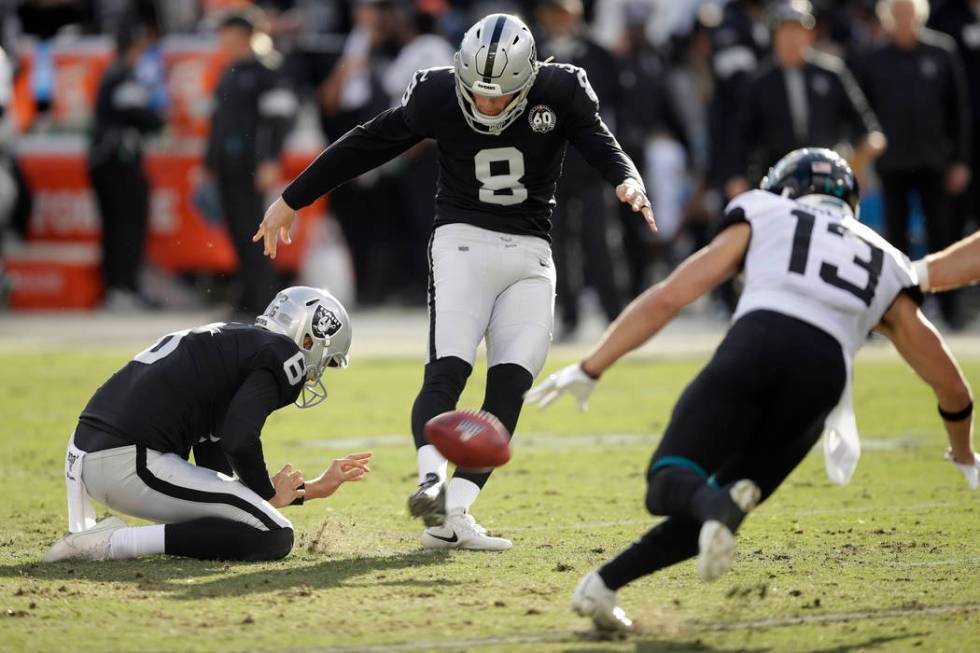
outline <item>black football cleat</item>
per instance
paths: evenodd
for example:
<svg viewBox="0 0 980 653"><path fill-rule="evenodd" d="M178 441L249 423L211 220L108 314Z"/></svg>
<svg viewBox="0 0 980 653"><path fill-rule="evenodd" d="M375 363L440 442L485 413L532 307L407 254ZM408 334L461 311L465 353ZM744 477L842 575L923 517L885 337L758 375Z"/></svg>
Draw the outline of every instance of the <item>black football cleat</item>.
<svg viewBox="0 0 980 653"><path fill-rule="evenodd" d="M411 515L417 518L421 518L427 527L441 526L445 523L446 515L446 484L442 482L436 473L428 473L426 478L410 496L408 500L408 508Z"/></svg>

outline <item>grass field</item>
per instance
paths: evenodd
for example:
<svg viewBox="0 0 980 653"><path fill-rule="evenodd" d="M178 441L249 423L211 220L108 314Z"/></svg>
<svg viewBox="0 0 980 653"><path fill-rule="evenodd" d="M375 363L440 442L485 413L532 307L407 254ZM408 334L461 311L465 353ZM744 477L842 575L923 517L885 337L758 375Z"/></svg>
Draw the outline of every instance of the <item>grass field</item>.
<svg viewBox="0 0 980 653"><path fill-rule="evenodd" d="M583 635L587 624L569 611L567 599L579 576L630 542L653 523L642 507L644 467L676 397L703 361L636 361L623 364L605 378L584 416L565 403L544 413L527 409L517 438L514 458L492 481L473 511L486 527L515 541L508 553L423 554L418 541L421 526L408 518L403 503L415 480L413 451L407 433L408 411L422 373L416 361L358 359L350 369L329 374L330 400L311 412L290 408L272 416L263 439L270 468L288 462L313 475L334 455L371 447L376 459L369 481L344 487L334 498L286 511L297 527L297 547L287 560L268 564L218 564L160 557L131 562L41 565L38 558L65 529L62 448L90 392L133 353L127 349L85 352L11 351L0 352L0 495L0 651L153 651L460 650L539 651L977 651L980 632L980 496L969 491L959 473L940 458L945 442L931 394L903 365L886 360L862 361L857 368L857 409L867 449L852 483L843 489L828 485L819 455L811 455L776 495L744 524L734 570L714 585L703 585L688 562L633 584L621 593L622 603L644 630L626 642L595 642ZM461 404L478 405L482 387L478 370ZM964 364L974 388L980 388L980 361ZM551 360L549 371L567 361Z"/></svg>

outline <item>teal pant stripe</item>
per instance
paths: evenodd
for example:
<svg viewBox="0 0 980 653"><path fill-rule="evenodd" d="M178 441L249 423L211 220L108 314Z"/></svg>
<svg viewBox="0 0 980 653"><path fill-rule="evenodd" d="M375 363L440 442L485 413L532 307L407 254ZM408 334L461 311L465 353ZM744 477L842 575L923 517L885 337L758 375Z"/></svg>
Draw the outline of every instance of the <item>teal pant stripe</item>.
<svg viewBox="0 0 980 653"><path fill-rule="evenodd" d="M694 472L704 479L710 485L717 488L718 484L714 475L709 476L705 470L699 465L693 461L687 458L678 456L667 456L652 464L649 470L648 475L663 467L674 466L685 468Z"/></svg>

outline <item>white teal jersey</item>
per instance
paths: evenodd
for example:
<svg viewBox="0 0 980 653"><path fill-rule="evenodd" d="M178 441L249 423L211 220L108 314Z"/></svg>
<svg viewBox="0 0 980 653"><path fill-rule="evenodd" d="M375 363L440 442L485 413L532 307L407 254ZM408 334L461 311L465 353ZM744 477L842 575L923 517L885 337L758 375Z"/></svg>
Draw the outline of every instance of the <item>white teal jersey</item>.
<svg viewBox="0 0 980 653"><path fill-rule="evenodd" d="M847 357L851 359L900 293L907 289L917 297L919 282L908 258L875 232L856 220L847 206L834 198L814 195L796 201L765 191L753 190L736 197L726 208L726 220L730 223L745 221L751 225L752 233L744 264L744 289L733 319L755 310L771 310L805 321L827 332L839 341Z"/></svg>

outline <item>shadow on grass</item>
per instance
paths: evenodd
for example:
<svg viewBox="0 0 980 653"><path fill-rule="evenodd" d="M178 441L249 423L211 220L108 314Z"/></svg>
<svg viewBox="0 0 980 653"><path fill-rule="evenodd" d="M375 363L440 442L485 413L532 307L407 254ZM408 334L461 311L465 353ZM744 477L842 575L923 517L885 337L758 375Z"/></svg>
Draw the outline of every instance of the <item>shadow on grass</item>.
<svg viewBox="0 0 980 653"><path fill-rule="evenodd" d="M271 563L229 563L158 557L132 561L42 563L38 562L0 566L0 578L20 579L26 582L60 580L71 581L84 580L97 582L130 584L133 589L150 592L170 592L169 598L181 600L215 597L236 597L249 594L292 590L301 596L310 591L343 586L352 579L369 574L443 564L448 558L447 552L412 552L387 556L372 556L324 559L310 562L285 560ZM433 581L428 577L416 579L399 579L388 583L432 587ZM442 578L439 585L457 584L450 580Z"/></svg>
<svg viewBox="0 0 980 653"><path fill-rule="evenodd" d="M927 638L930 634L926 632L918 633L906 633L890 636L876 636L863 641L851 644L843 644L836 646L807 651L807 653L848 653L872 649L901 640L916 638ZM887 647L882 650L889 650Z"/></svg>
<svg viewBox="0 0 980 653"><path fill-rule="evenodd" d="M597 642L595 648L580 648L568 649L565 653L621 653L625 650L631 650L637 653L686 653L690 652L711 653L767 653L773 649L767 647L759 648L748 648L741 646L716 648L699 640L694 640L687 642L682 642L659 640L645 638L635 642L635 649L623 649L623 640L614 646L611 641L608 647Z"/></svg>

